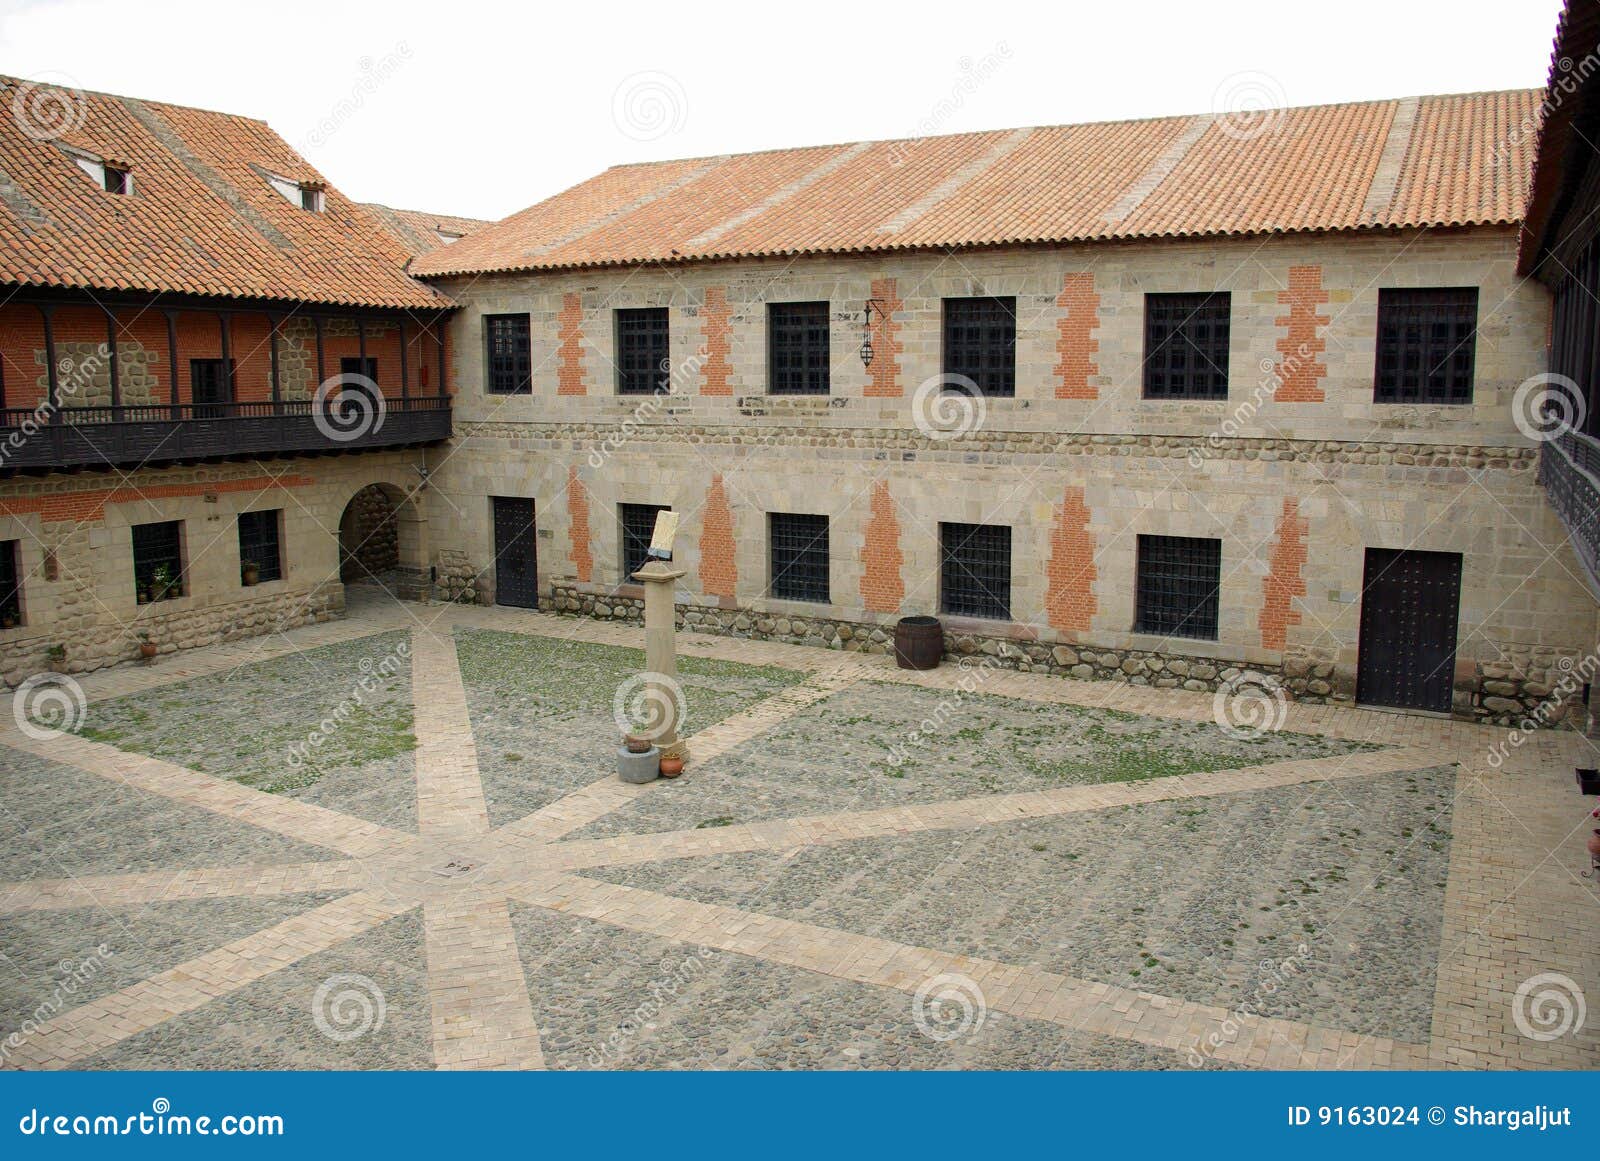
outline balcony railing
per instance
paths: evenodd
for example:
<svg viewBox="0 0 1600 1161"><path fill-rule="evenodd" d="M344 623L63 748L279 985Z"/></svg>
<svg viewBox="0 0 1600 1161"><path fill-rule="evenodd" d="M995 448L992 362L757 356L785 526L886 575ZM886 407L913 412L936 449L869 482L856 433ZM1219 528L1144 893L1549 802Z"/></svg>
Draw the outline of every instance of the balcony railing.
<svg viewBox="0 0 1600 1161"><path fill-rule="evenodd" d="M270 455L346 452L424 444L449 439L452 428L449 396L417 396L384 399L378 409L369 397L354 398L348 393L321 402L301 401L60 408L0 410L0 472L58 468L125 468L174 462Z"/></svg>
<svg viewBox="0 0 1600 1161"><path fill-rule="evenodd" d="M1543 443L1540 456L1539 475L1554 508L1569 531L1574 549L1583 566L1591 589L1600 597L1600 441L1578 432L1570 431Z"/></svg>

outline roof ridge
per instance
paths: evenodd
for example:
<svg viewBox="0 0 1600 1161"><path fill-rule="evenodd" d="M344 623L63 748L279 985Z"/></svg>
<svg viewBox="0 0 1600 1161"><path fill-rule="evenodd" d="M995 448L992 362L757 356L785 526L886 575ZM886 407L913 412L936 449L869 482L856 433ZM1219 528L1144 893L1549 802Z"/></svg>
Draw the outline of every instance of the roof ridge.
<svg viewBox="0 0 1600 1161"><path fill-rule="evenodd" d="M0 73L0 88L10 84L42 85L62 89L67 89L85 96L99 97L119 101L136 100L147 106L177 109L224 117L269 126L269 122L264 119L213 108L177 102L156 100L102 90L85 88L56 81L23 77L10 74Z"/></svg>

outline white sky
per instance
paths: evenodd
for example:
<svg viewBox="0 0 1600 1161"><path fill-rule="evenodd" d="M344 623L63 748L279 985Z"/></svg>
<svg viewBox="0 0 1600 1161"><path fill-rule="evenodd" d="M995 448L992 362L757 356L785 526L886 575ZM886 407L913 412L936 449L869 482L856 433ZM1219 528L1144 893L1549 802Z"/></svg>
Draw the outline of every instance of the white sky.
<svg viewBox="0 0 1600 1161"><path fill-rule="evenodd" d="M1560 0L1220 0L1118 0L907 4L902 0L770 4L640 3L321 2L0 0L0 72L249 115L266 120L351 197L409 208L497 219L617 163L831 142L1240 108L1534 86L1545 82Z"/></svg>

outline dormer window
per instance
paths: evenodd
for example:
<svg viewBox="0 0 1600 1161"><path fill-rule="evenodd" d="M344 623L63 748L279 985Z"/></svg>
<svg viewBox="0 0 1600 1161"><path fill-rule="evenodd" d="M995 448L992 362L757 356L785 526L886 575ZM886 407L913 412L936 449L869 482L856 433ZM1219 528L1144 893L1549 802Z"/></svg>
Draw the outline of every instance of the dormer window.
<svg viewBox="0 0 1600 1161"><path fill-rule="evenodd" d="M111 161L77 150L67 150L73 161L102 189L109 193L120 195L131 195L133 191L133 180L130 168L126 165Z"/></svg>
<svg viewBox="0 0 1600 1161"><path fill-rule="evenodd" d="M284 199L297 207L310 212L321 213L325 209L324 188L321 184L295 182L291 179L268 173L267 179L272 186Z"/></svg>
<svg viewBox="0 0 1600 1161"><path fill-rule="evenodd" d="M113 194L126 195L131 193L132 183L132 176L130 170L107 163L103 167L103 186L106 191Z"/></svg>
<svg viewBox="0 0 1600 1161"><path fill-rule="evenodd" d="M459 233L452 232L441 229L435 229L435 234L441 244L447 245L458 241L463 235Z"/></svg>

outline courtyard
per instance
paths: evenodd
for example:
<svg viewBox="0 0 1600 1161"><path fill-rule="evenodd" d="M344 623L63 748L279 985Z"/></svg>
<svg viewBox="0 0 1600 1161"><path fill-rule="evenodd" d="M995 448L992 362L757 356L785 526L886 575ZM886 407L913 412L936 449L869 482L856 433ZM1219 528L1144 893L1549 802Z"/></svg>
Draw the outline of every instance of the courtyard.
<svg viewBox="0 0 1600 1161"><path fill-rule="evenodd" d="M968 662L915 674L883 657L697 634L678 637L691 760L683 777L633 787L615 777L616 699L643 661L639 627L502 609L396 604L352 591L349 619L92 674L63 734L27 720L0 722L0 1017L6 1068L391 1068L1046 1069L1596 1067L1598 1029L1546 1035L1547 974L1593 980L1600 968L1586 921L1594 891L1582 877L1585 810L1570 781L1586 743L1570 731L1544 731L1513 745L1504 730L1368 710L1290 703L1277 730L1221 730L1210 694L1049 677Z"/></svg>

